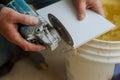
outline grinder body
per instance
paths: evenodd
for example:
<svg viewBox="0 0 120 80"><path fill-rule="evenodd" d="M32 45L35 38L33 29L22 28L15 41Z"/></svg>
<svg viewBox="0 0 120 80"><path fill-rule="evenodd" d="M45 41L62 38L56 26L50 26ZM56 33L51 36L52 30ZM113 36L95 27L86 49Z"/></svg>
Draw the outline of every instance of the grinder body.
<svg viewBox="0 0 120 80"><path fill-rule="evenodd" d="M35 44L41 44L51 49L51 50L55 50L58 46L60 41L61 41L61 39L59 35L55 29L55 28L50 25L46 20L35 11L23 0L13 0L9 3L8 3L7 7L11 8L18 12L22 14L26 14L30 15L35 16L39 19L39 23L38 24L33 26L34 25L31 25L27 26L29 25L24 25L20 24L19 27L19 31L22 36L28 41Z"/></svg>

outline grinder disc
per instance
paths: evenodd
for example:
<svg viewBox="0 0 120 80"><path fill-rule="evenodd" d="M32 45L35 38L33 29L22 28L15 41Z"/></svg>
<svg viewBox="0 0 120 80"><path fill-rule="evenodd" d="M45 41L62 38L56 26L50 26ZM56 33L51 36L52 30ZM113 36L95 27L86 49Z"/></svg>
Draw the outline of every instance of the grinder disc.
<svg viewBox="0 0 120 80"><path fill-rule="evenodd" d="M54 27L60 36L61 38L62 36L62 38L65 42L71 46L73 46L74 43L73 42L72 38L69 33L65 28L63 24L53 15L52 14L48 14L48 18L53 27Z"/></svg>

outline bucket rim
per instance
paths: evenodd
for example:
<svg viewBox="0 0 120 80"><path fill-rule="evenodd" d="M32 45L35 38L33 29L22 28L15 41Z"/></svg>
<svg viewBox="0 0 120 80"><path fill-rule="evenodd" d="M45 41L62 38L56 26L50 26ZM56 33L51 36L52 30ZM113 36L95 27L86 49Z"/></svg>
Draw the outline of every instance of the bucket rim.
<svg viewBox="0 0 120 80"><path fill-rule="evenodd" d="M120 43L120 41L108 41L96 39L93 39L93 41L106 43Z"/></svg>

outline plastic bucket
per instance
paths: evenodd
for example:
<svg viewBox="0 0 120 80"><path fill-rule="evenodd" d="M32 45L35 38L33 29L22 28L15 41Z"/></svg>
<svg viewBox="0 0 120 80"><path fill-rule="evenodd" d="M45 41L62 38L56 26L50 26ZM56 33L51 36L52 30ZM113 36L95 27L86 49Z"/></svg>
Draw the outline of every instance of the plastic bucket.
<svg viewBox="0 0 120 80"><path fill-rule="evenodd" d="M111 37L111 38L106 38L106 35L105 38L103 35L103 39L104 38L106 39L104 40L95 39L91 41L80 47L74 51L70 51L66 58L67 59L66 63L67 79L68 80L120 80L120 40L119 35L113 35L116 34L116 33L110 32L110 35L107 35L107 37ZM119 25L120 23L116 23L115 20L116 14L118 14L118 13L114 11L109 11L113 8L115 9L113 10L118 10L118 9L120 6L120 0L103 0L103 5L109 6L108 10L107 8L104 8L110 13L108 13L105 14L112 17L107 18L117 25ZM109 39L109 41L107 41L108 39ZM119 16L120 16L120 15L116 15ZM111 9L110 7L111 5ZM114 15L115 13L115 17ZM116 20L118 20L117 18ZM108 32L107 34L109 34ZM112 41L113 40L115 41Z"/></svg>
<svg viewBox="0 0 120 80"><path fill-rule="evenodd" d="M109 80L113 77L115 77L119 75L120 73L120 64L119 66L120 60L120 44L109 42L97 40L93 40L82 46L77 50L73 52L70 52L67 56L67 74L68 80Z"/></svg>

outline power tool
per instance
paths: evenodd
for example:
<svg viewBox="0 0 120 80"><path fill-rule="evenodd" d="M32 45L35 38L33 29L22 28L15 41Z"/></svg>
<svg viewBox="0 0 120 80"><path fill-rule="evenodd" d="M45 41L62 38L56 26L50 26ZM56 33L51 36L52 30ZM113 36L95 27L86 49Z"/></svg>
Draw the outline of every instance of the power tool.
<svg viewBox="0 0 120 80"><path fill-rule="evenodd" d="M51 50L55 50L59 45L60 40L61 42L61 37L69 44L70 44L72 47L73 43L72 39L70 35L63 25L55 16L50 13L48 14L48 18L50 22L49 23L41 16L23 0L13 0L9 3L8 3L7 7L11 8L18 12L22 14L26 14L30 15L35 16L39 19L39 23L38 24L33 26L29 25L28 27L28 25L24 25L20 24L19 29L20 34L28 41L35 44L41 44L51 49ZM49 24L50 23L52 24Z"/></svg>

